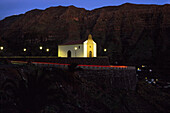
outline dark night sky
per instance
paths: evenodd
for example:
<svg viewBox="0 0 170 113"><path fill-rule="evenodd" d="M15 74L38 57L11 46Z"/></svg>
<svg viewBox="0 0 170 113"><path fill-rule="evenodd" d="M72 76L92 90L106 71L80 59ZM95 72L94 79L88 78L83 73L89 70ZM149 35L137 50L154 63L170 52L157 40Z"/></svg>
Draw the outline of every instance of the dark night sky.
<svg viewBox="0 0 170 113"><path fill-rule="evenodd" d="M101 7L106 6L113 6L120 5L124 3L128 3L141 4L156 4L161 5L166 4L170 4L170 0L0 0L0 20L1 20L6 17L9 16L17 14L21 14L33 9L45 9L52 6L60 6L58 5L64 6L75 5L73 6L84 8L88 10L90 10Z"/></svg>

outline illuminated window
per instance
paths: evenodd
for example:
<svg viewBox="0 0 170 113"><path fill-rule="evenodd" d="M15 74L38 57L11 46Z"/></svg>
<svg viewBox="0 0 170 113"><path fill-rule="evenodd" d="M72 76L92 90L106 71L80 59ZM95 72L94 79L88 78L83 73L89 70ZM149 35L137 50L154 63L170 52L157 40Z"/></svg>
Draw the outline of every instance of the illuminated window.
<svg viewBox="0 0 170 113"><path fill-rule="evenodd" d="M108 51L106 50L108 49L104 49L104 52Z"/></svg>
<svg viewBox="0 0 170 113"><path fill-rule="evenodd" d="M144 78L147 79L147 77Z"/></svg>

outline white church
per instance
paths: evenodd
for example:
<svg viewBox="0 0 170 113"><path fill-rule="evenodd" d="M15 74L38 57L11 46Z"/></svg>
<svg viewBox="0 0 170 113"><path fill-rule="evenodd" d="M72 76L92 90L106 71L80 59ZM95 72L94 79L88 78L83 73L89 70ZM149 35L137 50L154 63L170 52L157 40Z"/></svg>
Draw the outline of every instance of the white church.
<svg viewBox="0 0 170 113"><path fill-rule="evenodd" d="M58 45L58 57L97 57L97 44L93 41L92 36L93 35L89 34L88 39L89 40L87 40L83 42L84 41L79 41L69 42L62 45Z"/></svg>

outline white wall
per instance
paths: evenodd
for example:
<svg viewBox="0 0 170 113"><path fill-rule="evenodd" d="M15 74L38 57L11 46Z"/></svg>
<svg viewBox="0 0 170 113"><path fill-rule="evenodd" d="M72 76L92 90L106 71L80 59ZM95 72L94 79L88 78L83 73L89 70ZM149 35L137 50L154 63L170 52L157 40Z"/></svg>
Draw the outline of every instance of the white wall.
<svg viewBox="0 0 170 113"><path fill-rule="evenodd" d="M93 48L94 50L93 49L94 53L94 57L97 57L97 44L93 41L94 46Z"/></svg>
<svg viewBox="0 0 170 113"><path fill-rule="evenodd" d="M84 54L84 57L87 57L87 40L83 43L83 47L84 51L83 50Z"/></svg>
<svg viewBox="0 0 170 113"><path fill-rule="evenodd" d="M70 49L71 53L71 57L83 57L84 56L83 49L83 44L76 44L74 45L59 45L58 48L58 57L67 57L67 53ZM77 50L73 49L76 47L77 47ZM80 45L80 49L79 47Z"/></svg>

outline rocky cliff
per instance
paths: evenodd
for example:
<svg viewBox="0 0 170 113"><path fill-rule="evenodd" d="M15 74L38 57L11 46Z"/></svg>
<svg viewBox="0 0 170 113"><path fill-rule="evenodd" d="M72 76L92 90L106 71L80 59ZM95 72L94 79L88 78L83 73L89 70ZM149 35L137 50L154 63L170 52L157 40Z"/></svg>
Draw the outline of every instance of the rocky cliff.
<svg viewBox="0 0 170 113"><path fill-rule="evenodd" d="M162 5L137 5L128 3L118 6L110 6L96 9L89 11L82 8L77 8L73 6L65 7L60 6L56 7L51 7L44 10L39 10L37 9L29 11L24 14L8 17L0 21L0 40L1 45L5 46L6 53L2 53L5 54L9 53L15 55L22 54L23 47L27 47L32 55L37 55L41 54L38 49L39 45L43 45L45 47L49 47L52 55L57 55L57 45L63 43L67 41L72 40L86 39L89 33L91 33L95 42L98 44L98 56L108 55L113 63L116 61L129 64L134 64L143 62L146 63L152 63L156 62L160 60L160 58L164 59L168 59L170 46L170 8L170 4ZM106 47L108 51L104 54L103 50ZM167 63L167 60L163 61Z"/></svg>

